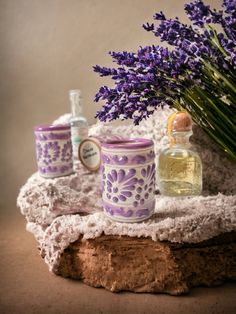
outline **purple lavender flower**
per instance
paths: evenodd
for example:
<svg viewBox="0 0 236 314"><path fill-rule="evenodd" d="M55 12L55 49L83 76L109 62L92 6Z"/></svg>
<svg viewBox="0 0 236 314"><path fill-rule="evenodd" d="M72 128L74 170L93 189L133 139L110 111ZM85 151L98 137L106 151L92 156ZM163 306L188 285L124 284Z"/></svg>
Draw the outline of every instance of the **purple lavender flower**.
<svg viewBox="0 0 236 314"><path fill-rule="evenodd" d="M196 0L192 3L186 4L185 6L185 10L190 20L193 21L193 24L198 26L203 27L206 22L208 24L213 23L220 23L222 20L222 11L218 12L216 10L212 11L209 5L208 6L203 3L204 2L200 0Z"/></svg>
<svg viewBox="0 0 236 314"><path fill-rule="evenodd" d="M219 135L221 139L217 141L224 151L230 151L231 157L236 158L235 154L236 148L230 139L234 136L229 132L235 124L231 120L236 114L235 110L236 60L236 0L222 0L222 10L212 9L201 0L195 0L184 7L192 25L188 26L177 19L169 19L161 12L154 14L155 23L148 23L143 26L145 30L150 31L162 41L173 47L169 49L154 45L140 48L135 52L110 52L111 57L118 66L114 68L95 66L94 70L102 76L110 76L114 82L113 88L102 86L93 99L97 102L101 100L105 101L103 107L98 111L96 116L102 121L108 121L116 119L132 119L136 125L142 120L147 118L154 112L157 107L171 106L177 108L181 107L190 112L194 121L204 128L209 135L216 141L215 128L212 127L217 121L210 118L218 115L219 110L225 111L220 117L225 118L223 127L224 131L228 130L229 134L225 136L221 131ZM207 105L213 98L215 103L221 102L218 106L218 111L214 112L216 104L206 115L204 111L209 109ZM220 33L214 29L213 24L217 24L225 31ZM212 134L207 127L212 129Z"/></svg>
<svg viewBox="0 0 236 314"><path fill-rule="evenodd" d="M101 77L106 76L112 75L112 76L117 74L117 70L115 69L105 67L101 67L97 65L92 68L94 68L94 72L95 72L99 73Z"/></svg>
<svg viewBox="0 0 236 314"><path fill-rule="evenodd" d="M223 4L221 5L225 8L225 12L231 14L235 17L236 17L236 0L223 0Z"/></svg>
<svg viewBox="0 0 236 314"><path fill-rule="evenodd" d="M153 17L154 20L166 20L166 18L163 12L161 10L159 13L155 13Z"/></svg>
<svg viewBox="0 0 236 314"><path fill-rule="evenodd" d="M127 66L131 67L138 61L137 57L135 53L127 52L125 51L121 53L119 51L118 53L113 51L108 53L112 56L113 60L114 61L119 65ZM121 69L122 71L122 68Z"/></svg>
<svg viewBox="0 0 236 314"><path fill-rule="evenodd" d="M173 89L177 90L178 82L170 81L169 79L163 80L162 72L169 70L174 78L178 73L182 73L184 69L182 64L174 62L170 64L170 54L167 49L157 46L153 46L149 47L141 47L136 54L136 60L133 59L132 67L122 68L117 68L116 84L116 88L102 87L96 95L95 97L95 101L106 100L106 105L98 112L97 117L103 121L116 119L121 116L124 119L133 118L136 124L143 119L147 117L154 112L155 108L171 102L172 92ZM99 67L100 75L107 75L107 70ZM159 89L158 95L155 91ZM126 54L125 52L123 56L125 58Z"/></svg>
<svg viewBox="0 0 236 314"><path fill-rule="evenodd" d="M145 24L143 24L143 28L147 31L154 31L155 27L154 29L154 23L151 24L147 23Z"/></svg>

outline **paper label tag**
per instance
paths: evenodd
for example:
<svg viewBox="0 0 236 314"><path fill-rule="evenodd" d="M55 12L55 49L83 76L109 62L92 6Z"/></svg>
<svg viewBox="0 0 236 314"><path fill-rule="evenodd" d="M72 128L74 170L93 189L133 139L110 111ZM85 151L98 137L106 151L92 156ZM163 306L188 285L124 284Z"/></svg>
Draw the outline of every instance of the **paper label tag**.
<svg viewBox="0 0 236 314"><path fill-rule="evenodd" d="M84 166L89 170L92 171L96 171L100 168L101 160L101 147L100 142L96 139L91 137L86 139L85 139L80 143L79 150L79 159Z"/></svg>

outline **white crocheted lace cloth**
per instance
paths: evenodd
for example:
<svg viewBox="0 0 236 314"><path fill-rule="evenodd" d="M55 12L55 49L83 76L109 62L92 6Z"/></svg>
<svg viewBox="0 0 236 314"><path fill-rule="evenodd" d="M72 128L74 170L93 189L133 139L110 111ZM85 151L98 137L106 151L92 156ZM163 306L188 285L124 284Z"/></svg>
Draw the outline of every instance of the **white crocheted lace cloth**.
<svg viewBox="0 0 236 314"><path fill-rule="evenodd" d="M192 141L199 152L203 163L203 196L180 198L171 198L158 195L156 199L155 213L149 220L139 223L125 223L113 222L104 215L101 204L100 173L90 173L82 167L79 167L77 172L69 176L52 179L44 179L37 173L33 174L21 189L17 201L22 213L27 219L27 230L34 234L38 242L42 254L51 271L56 272L61 254L68 246L82 235L83 239L94 238L102 234L111 235L127 235L131 237L150 237L154 240L165 240L182 243L193 243L200 242L226 232L236 231L236 165L229 161L224 155L199 128L195 127ZM171 110L157 110L154 116L137 127L131 124L116 126L110 123L106 124L98 123L90 128L90 135L105 137L109 134L121 134L128 137L144 137L154 139L156 155L169 144L166 134L166 122ZM55 123L68 122L69 114L58 119Z"/></svg>

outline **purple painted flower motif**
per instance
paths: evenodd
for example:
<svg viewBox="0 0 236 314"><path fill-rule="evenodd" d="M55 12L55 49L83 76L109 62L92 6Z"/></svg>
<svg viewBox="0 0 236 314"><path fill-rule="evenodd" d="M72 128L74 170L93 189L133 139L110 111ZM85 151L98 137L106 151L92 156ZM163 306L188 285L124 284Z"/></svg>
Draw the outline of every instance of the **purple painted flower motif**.
<svg viewBox="0 0 236 314"><path fill-rule="evenodd" d="M135 189L135 185L138 181L139 180L135 177L136 171L135 169L131 169L127 170L120 169L118 170L112 169L110 173L107 174L106 185L106 195L108 199L113 201L114 203L118 203L118 201L125 201L132 196L132 191L136 190Z"/></svg>
<svg viewBox="0 0 236 314"><path fill-rule="evenodd" d="M54 173L58 171L58 168L55 166L50 166L46 167L46 172L49 173Z"/></svg>
<svg viewBox="0 0 236 314"><path fill-rule="evenodd" d="M154 180L155 176L155 164L153 163L152 165L148 165L148 167L147 168L143 168L141 171L142 176L145 178L149 179L150 181Z"/></svg>
<svg viewBox="0 0 236 314"><path fill-rule="evenodd" d="M115 164L121 165L125 165L128 161L128 157L126 156L122 156L114 155L112 158Z"/></svg>
<svg viewBox="0 0 236 314"><path fill-rule="evenodd" d="M46 172L46 168L44 167L39 167L39 172L45 174Z"/></svg>
<svg viewBox="0 0 236 314"><path fill-rule="evenodd" d="M114 215L114 211L113 210L110 206L106 205L104 205L104 207L107 213L109 213L112 217Z"/></svg>
<svg viewBox="0 0 236 314"><path fill-rule="evenodd" d="M142 155L137 155L133 157L132 160L133 163L142 164L144 164L146 161L146 157Z"/></svg>
<svg viewBox="0 0 236 314"><path fill-rule="evenodd" d="M65 143L62 149L61 156L61 160L67 162L71 161L72 157L72 149L71 142L69 141Z"/></svg>
<svg viewBox="0 0 236 314"><path fill-rule="evenodd" d="M104 163L110 164L110 159L107 155L103 154L102 155L101 157L103 162Z"/></svg>
<svg viewBox="0 0 236 314"><path fill-rule="evenodd" d="M43 155L45 164L49 164L57 160L60 155L60 145L59 147L58 142L54 141L56 142L50 142L45 144L44 149Z"/></svg>
<svg viewBox="0 0 236 314"><path fill-rule="evenodd" d="M41 159L42 155L43 152L42 147L40 143L37 143L36 146L36 156L38 161Z"/></svg>
<svg viewBox="0 0 236 314"><path fill-rule="evenodd" d="M41 140L39 141L44 141L48 140L47 136L41 133L37 134L36 135L36 139Z"/></svg>
<svg viewBox="0 0 236 314"><path fill-rule="evenodd" d="M69 168L68 166L64 165L63 164L60 168L60 172L63 173L64 173L68 172Z"/></svg>
<svg viewBox="0 0 236 314"><path fill-rule="evenodd" d="M55 133L51 132L52 133L49 133L46 139L49 140L65 140L70 139L71 135L70 137L70 132L59 133Z"/></svg>
<svg viewBox="0 0 236 314"><path fill-rule="evenodd" d="M126 209L126 210L122 207L118 207L106 204L104 204L104 207L107 213L112 216L116 215L117 216L124 217L128 218L133 216L133 210L131 209Z"/></svg>
<svg viewBox="0 0 236 314"><path fill-rule="evenodd" d="M147 154L147 161L150 161L154 159L155 158L155 154L154 151L149 151L151 152Z"/></svg>
<svg viewBox="0 0 236 314"><path fill-rule="evenodd" d="M144 179L139 179L138 181L139 185L136 189L135 201L133 202L133 206L136 207L140 206L145 204L145 200L148 200L151 194L152 195L154 193L155 179L155 165L153 162L153 164L141 169L141 174L145 180L144 182ZM145 186L144 184L145 182Z"/></svg>
<svg viewBox="0 0 236 314"><path fill-rule="evenodd" d="M149 214L149 209L148 208L145 208L137 210L136 215L138 217L142 217L143 216L147 217Z"/></svg>
<svg viewBox="0 0 236 314"><path fill-rule="evenodd" d="M133 216L133 210L129 209L126 211L125 211L123 207L118 207L120 208L116 208L115 213L116 213L121 216L124 217L129 217Z"/></svg>

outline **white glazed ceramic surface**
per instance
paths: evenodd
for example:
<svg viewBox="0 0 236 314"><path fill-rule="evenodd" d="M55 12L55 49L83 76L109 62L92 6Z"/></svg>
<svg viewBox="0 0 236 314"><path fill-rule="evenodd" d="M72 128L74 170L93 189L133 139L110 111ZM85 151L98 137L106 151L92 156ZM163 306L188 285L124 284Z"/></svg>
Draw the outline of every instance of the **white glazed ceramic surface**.
<svg viewBox="0 0 236 314"><path fill-rule="evenodd" d="M70 129L57 130L53 130L53 126L50 131L45 127L46 129L35 130L36 149L36 153L38 169L40 175L47 178L51 178L56 177L68 175L73 172L72 149L70 131Z"/></svg>
<svg viewBox="0 0 236 314"><path fill-rule="evenodd" d="M140 147L132 148L128 143L127 148L112 147L106 147L102 146L102 173L103 205L105 213L112 219L123 222L137 222L149 218L153 213L155 202L155 169L153 145L151 145L149 140L148 147Z"/></svg>

